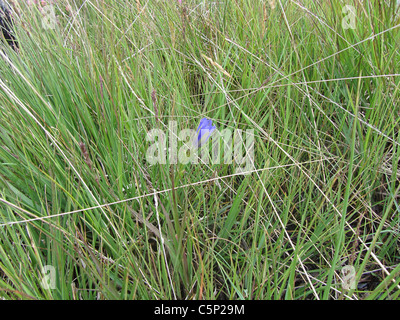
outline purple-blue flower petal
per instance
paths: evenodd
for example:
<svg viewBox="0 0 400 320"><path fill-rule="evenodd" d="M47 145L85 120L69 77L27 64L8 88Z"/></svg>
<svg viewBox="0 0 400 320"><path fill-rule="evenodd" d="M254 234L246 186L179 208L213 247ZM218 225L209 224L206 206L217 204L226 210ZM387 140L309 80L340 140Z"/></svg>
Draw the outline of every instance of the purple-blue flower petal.
<svg viewBox="0 0 400 320"><path fill-rule="evenodd" d="M216 128L216 127L212 125L212 120L210 119L204 118L202 119L201 119L200 123L196 131L197 135L197 141L195 142L195 146L198 147L202 146L209 138L212 133ZM204 138L203 139L203 134L208 135Z"/></svg>

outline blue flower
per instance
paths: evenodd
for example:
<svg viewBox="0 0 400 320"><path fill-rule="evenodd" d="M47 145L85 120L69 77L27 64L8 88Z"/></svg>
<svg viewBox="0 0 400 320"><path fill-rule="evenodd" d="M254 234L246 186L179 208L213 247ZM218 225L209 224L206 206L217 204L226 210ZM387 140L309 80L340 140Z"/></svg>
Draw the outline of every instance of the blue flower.
<svg viewBox="0 0 400 320"><path fill-rule="evenodd" d="M204 143L206 143L213 132L216 128L212 123L212 120L206 118L202 118L204 119L201 119L200 123L196 131L196 135L197 139L195 138L194 145L197 149L197 147L201 147Z"/></svg>

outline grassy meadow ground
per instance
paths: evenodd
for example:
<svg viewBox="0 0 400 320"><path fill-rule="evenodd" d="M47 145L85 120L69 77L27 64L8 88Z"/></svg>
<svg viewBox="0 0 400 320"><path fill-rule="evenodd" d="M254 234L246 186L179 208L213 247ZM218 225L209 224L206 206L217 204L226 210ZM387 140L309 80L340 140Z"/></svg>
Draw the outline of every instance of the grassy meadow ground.
<svg viewBox="0 0 400 320"><path fill-rule="evenodd" d="M20 48L18 54L4 46L0 67L0 298L14 299L398 299L400 292L399 207L400 107L400 21L394 1L200 0L135 0L59 0L45 8L22 1L15 2L15 26ZM218 130L229 129L253 130L254 148L251 173L237 175L236 164L204 162L151 164L145 156L152 142L145 140L150 129L161 129L169 138L171 121L176 121L177 129L196 129L202 117L211 119ZM54 9L56 23L49 9Z"/></svg>

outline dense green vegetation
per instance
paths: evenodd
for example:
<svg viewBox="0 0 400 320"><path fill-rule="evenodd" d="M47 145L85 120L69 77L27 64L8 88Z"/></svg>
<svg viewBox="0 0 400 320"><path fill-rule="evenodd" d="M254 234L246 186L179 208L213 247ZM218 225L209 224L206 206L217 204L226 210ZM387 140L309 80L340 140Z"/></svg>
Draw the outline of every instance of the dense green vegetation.
<svg viewBox="0 0 400 320"><path fill-rule="evenodd" d="M343 1L223 0L144 1L79 0L54 2L56 23L48 10L21 2L16 7L16 32L20 47L18 54L4 46L0 67L0 296L7 299L397 299L400 293L399 208L399 173L400 23L394 1L352 1L355 11L347 11ZM249 174L237 174L235 163L184 163L150 164L145 155L151 143L145 139L151 129L161 129L169 138L169 122L176 121L178 129L196 129L202 118L210 118L218 129L254 130L253 168ZM348 290L342 282L355 271L355 285ZM347 275L342 272L344 266L350 267Z"/></svg>

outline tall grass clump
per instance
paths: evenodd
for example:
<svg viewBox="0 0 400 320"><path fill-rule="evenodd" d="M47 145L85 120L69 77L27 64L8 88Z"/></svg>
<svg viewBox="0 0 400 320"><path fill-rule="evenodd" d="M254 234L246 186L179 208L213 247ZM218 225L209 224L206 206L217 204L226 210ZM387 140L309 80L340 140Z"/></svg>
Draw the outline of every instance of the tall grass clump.
<svg viewBox="0 0 400 320"><path fill-rule="evenodd" d="M399 11L395 1L348 1L353 11L346 11L342 1L249 0L223 1L182 0L118 1L58 0L44 7L21 1L14 4L15 33L19 44L18 53L3 44L0 64L0 296L5 299L398 299L400 291L399 210L399 138L400 28ZM149 163L146 154L151 143L145 137L154 128L172 136L170 123L175 120L177 129L196 128L202 118L210 118L218 129L254 130L254 156L250 173L236 174L234 163ZM354 286L344 286L351 275Z"/></svg>

